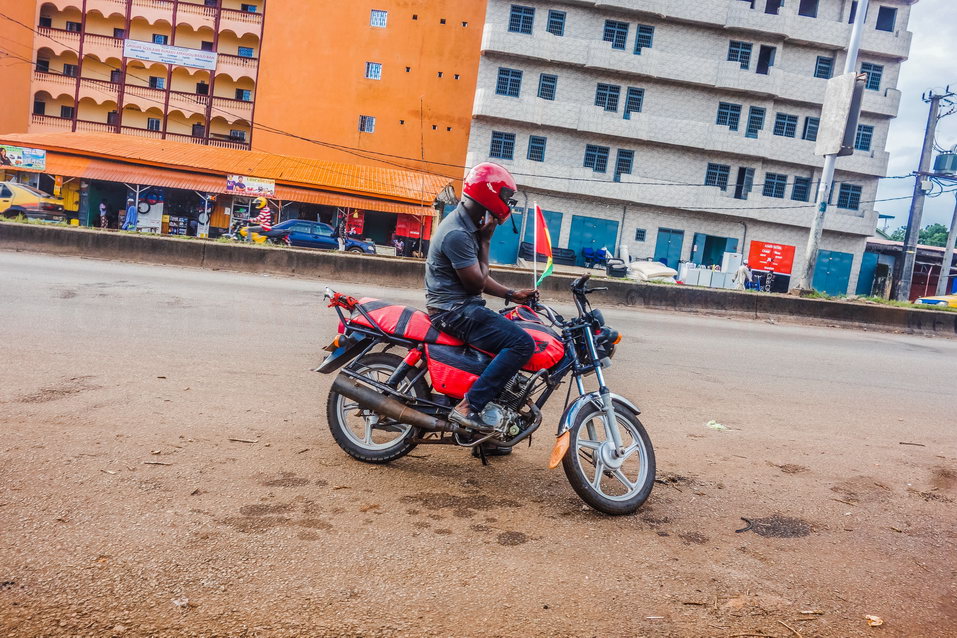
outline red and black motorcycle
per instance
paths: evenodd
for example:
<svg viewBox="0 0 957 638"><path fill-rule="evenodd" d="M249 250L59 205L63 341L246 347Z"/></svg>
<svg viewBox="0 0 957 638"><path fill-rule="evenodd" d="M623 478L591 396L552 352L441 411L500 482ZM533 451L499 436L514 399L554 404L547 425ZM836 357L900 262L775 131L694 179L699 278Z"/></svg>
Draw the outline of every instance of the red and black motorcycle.
<svg viewBox="0 0 957 638"><path fill-rule="evenodd" d="M655 459L651 442L638 417L640 410L627 399L608 390L602 369L610 366L620 334L606 325L602 313L589 305L587 294L605 288L587 288L588 274L572 282L571 290L579 316L566 320L543 303L502 309L508 319L518 322L535 339L536 351L525 367L508 382L501 394L482 411L483 430L464 428L448 421L448 415L493 358L434 328L424 311L371 298L357 299L326 289L326 296L340 317L339 334L326 349L331 353L315 371L326 373L341 370L330 390L327 407L328 427L339 446L354 458L369 463L386 463L408 454L417 444L449 444L472 448L489 441L500 447L511 447L530 437L542 423L542 407L570 374L571 378L549 465L552 469L561 463L572 488L589 506L608 514L630 514L637 510L651 493L655 476ZM586 391L585 379L594 375L598 390ZM579 395L569 403L573 386Z"/></svg>

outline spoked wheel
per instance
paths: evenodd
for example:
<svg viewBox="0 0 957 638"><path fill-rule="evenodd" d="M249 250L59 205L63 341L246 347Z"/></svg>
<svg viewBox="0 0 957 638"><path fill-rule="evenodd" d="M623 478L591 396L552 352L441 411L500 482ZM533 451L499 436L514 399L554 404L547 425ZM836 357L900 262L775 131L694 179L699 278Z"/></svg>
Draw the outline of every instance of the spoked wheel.
<svg viewBox="0 0 957 638"><path fill-rule="evenodd" d="M330 430L337 444L348 454L361 461L371 463L386 463L401 457L410 452L416 446L411 440L415 435L415 428L378 415L369 410L360 408L356 402L331 390L327 402L327 417ZM359 374L385 384L403 360L399 355L386 353L370 353L359 359L351 369ZM398 391L410 393L419 398L428 398L428 387L422 379L410 386L411 377L416 373L413 369L399 384Z"/></svg>
<svg viewBox="0 0 957 638"><path fill-rule="evenodd" d="M616 454L615 445L609 438L605 428L603 411L591 404L580 412L570 431L569 449L563 459L563 469L574 491L593 508L606 514L621 515L634 513L647 499L653 487L655 475L655 458L650 439L635 413L625 405L615 402L617 424L623 449L623 454Z"/></svg>

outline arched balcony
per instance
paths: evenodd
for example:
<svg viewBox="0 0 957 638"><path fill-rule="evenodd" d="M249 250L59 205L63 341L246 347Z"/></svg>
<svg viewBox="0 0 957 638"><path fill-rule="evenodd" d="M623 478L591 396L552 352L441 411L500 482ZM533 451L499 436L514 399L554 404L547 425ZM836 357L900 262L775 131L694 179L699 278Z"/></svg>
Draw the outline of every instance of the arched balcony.
<svg viewBox="0 0 957 638"><path fill-rule="evenodd" d="M178 110L172 110L168 113L167 120L167 127L166 138L181 141L196 142L201 140L205 142L206 134L205 117L197 114L192 115L188 115Z"/></svg>
<svg viewBox="0 0 957 638"><path fill-rule="evenodd" d="M112 100L100 102L91 97L83 97L79 102L77 110L77 118L76 131L81 132L117 132L119 124L119 119L117 111L117 103Z"/></svg>
<svg viewBox="0 0 957 638"><path fill-rule="evenodd" d="M234 80L229 74L219 73L216 77L214 89L213 108L212 114L232 119L240 119L251 120L255 95L255 84L252 78L248 76L243 76Z"/></svg>
<svg viewBox="0 0 957 638"><path fill-rule="evenodd" d="M171 22L167 19L162 19L150 20L146 18L137 16L131 20L128 37L135 40L160 43L164 37L167 42L171 39L172 33L172 27Z"/></svg>
<svg viewBox="0 0 957 638"><path fill-rule="evenodd" d="M122 61L120 58L110 57L103 59L94 54L85 54L81 71L82 78L92 80L117 84L122 82Z"/></svg>
<svg viewBox="0 0 957 638"><path fill-rule="evenodd" d="M251 125L248 121L241 119L232 120L226 117L217 116L211 119L209 145L237 149L248 149L251 132Z"/></svg>
<svg viewBox="0 0 957 638"><path fill-rule="evenodd" d="M162 109L157 107L143 109L133 104L128 104L123 108L121 133L157 139L162 138L162 123L164 118Z"/></svg>
<svg viewBox="0 0 957 638"><path fill-rule="evenodd" d="M75 104L73 93L50 92L42 90L34 92L34 103L30 129L30 132L64 131L71 130Z"/></svg>

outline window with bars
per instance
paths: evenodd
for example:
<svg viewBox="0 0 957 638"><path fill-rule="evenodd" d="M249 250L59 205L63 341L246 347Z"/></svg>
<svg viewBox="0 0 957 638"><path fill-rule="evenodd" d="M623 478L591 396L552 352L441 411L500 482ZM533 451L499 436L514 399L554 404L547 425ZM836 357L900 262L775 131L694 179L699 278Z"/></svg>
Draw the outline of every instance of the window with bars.
<svg viewBox="0 0 957 638"><path fill-rule="evenodd" d="M626 93L626 102L624 112L624 119L630 119L631 113L641 112L643 105L644 89L635 87L628 87Z"/></svg>
<svg viewBox="0 0 957 638"><path fill-rule="evenodd" d="M584 167L591 168L596 172L603 173L607 172L607 167L609 156L609 147L594 145L586 145L584 160Z"/></svg>
<svg viewBox="0 0 957 638"><path fill-rule="evenodd" d="M751 56L753 47L753 43L731 40L729 46L727 60L739 63L741 69L749 70Z"/></svg>
<svg viewBox="0 0 957 638"><path fill-rule="evenodd" d="M533 32L533 26L535 11L533 7L517 5L511 5L508 31L517 33L530 34Z"/></svg>
<svg viewBox="0 0 957 638"><path fill-rule="evenodd" d="M866 151L870 151L871 149L874 130L873 126L860 124L857 128L855 140L855 150Z"/></svg>
<svg viewBox="0 0 957 638"><path fill-rule="evenodd" d="M603 108L605 111L616 112L617 110L620 97L621 86L602 83L598 83L596 90L595 105Z"/></svg>
<svg viewBox="0 0 957 638"><path fill-rule="evenodd" d="M546 29L547 32L557 36L563 36L565 28L566 12L555 10L549 10Z"/></svg>
<svg viewBox="0 0 957 638"><path fill-rule="evenodd" d="M841 184L840 186L837 204L838 208L850 210L859 210L862 192L862 187L850 184Z"/></svg>
<svg viewBox="0 0 957 638"><path fill-rule="evenodd" d="M818 133L820 126L820 118L814 117L806 117L804 123L802 134L802 140L815 141L817 140Z"/></svg>
<svg viewBox="0 0 957 638"><path fill-rule="evenodd" d="M537 136L533 135L529 137L528 144L527 159L533 161L544 162L547 138L543 136Z"/></svg>
<svg viewBox="0 0 957 638"><path fill-rule="evenodd" d="M726 126L733 131L737 131L739 126L741 113L741 105L737 104L720 102L718 106L716 124L722 126Z"/></svg>
<svg viewBox="0 0 957 638"><path fill-rule="evenodd" d="M628 36L629 24L626 22L611 20L606 20L604 26L603 41L611 42L613 49L619 49L624 50L626 46Z"/></svg>
<svg viewBox="0 0 957 638"><path fill-rule="evenodd" d="M62 70L62 75L70 77L76 77L78 73L78 66L74 64L64 63Z"/></svg>
<svg viewBox="0 0 957 638"><path fill-rule="evenodd" d="M70 21L66 21L65 26L66 31L79 33L82 29L82 25L80 22Z"/></svg>
<svg viewBox="0 0 957 638"><path fill-rule="evenodd" d="M765 108L752 106L749 109L748 121L746 131L746 137L751 138L758 138L758 134L763 128L765 122L766 112Z"/></svg>
<svg viewBox="0 0 957 638"><path fill-rule="evenodd" d="M798 116L789 114L777 113L773 133L775 136L782 136L794 138L796 135L798 120Z"/></svg>
<svg viewBox="0 0 957 638"><path fill-rule="evenodd" d="M646 239L646 229L636 228L635 233L635 242L644 242Z"/></svg>
<svg viewBox="0 0 957 638"><path fill-rule="evenodd" d="M871 90L879 90L884 68L884 66L866 62L861 64L861 73L866 74L867 78L865 84L865 88Z"/></svg>
<svg viewBox="0 0 957 638"><path fill-rule="evenodd" d="M147 118L147 130L154 131L161 131L161 120L158 118Z"/></svg>
<svg viewBox="0 0 957 638"><path fill-rule="evenodd" d="M788 175L773 173L766 173L762 194L766 197L780 198L784 198L788 179Z"/></svg>
<svg viewBox="0 0 957 638"><path fill-rule="evenodd" d="M640 25L636 25L636 39L634 53L640 55L643 49L649 48L653 48L654 27L649 25Z"/></svg>
<svg viewBox="0 0 957 638"><path fill-rule="evenodd" d="M621 182L621 175L630 175L633 170L635 152L632 150L618 149L616 159L614 178L614 181Z"/></svg>
<svg viewBox="0 0 957 638"><path fill-rule="evenodd" d="M520 70L504 68L499 68L496 86L496 94L511 97L519 97L523 72Z"/></svg>
<svg viewBox="0 0 957 638"><path fill-rule="evenodd" d="M804 177L795 177L792 189L791 200L805 202L809 202L810 193L811 179Z"/></svg>
<svg viewBox="0 0 957 638"><path fill-rule="evenodd" d="M538 90L538 97L547 100L555 100L557 92L557 75L541 73L540 76Z"/></svg>
<svg viewBox="0 0 957 638"><path fill-rule="evenodd" d="M73 119L75 111L73 106L60 106L60 117L67 119Z"/></svg>
<svg viewBox="0 0 957 638"><path fill-rule="evenodd" d="M382 74L382 64L374 62L366 62L365 78L370 79L377 80L381 80Z"/></svg>
<svg viewBox="0 0 957 638"><path fill-rule="evenodd" d="M383 28L387 28L388 11L384 10L371 10L370 21L370 26L374 27Z"/></svg>
<svg viewBox="0 0 957 638"><path fill-rule="evenodd" d="M823 56L817 56L814 73L815 78L829 79L833 76L834 58Z"/></svg>
<svg viewBox="0 0 957 638"><path fill-rule="evenodd" d="M375 122L376 118L373 116L364 115L360 115L359 120L359 132L373 133L375 128Z"/></svg>
<svg viewBox="0 0 957 638"><path fill-rule="evenodd" d="M505 159L512 160L514 155L515 142L516 136L512 133L493 131L492 134L489 155L493 158Z"/></svg>
<svg viewBox="0 0 957 638"><path fill-rule="evenodd" d="M730 173L730 166L714 163L708 163L706 172L705 185L710 186L717 186L723 191L727 189Z"/></svg>

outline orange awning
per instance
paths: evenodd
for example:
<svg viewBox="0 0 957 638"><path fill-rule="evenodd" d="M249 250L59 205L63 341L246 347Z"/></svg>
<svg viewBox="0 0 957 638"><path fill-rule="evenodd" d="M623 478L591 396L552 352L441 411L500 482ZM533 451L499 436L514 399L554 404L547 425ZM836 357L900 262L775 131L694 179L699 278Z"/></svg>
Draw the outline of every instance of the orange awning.
<svg viewBox="0 0 957 638"><path fill-rule="evenodd" d="M289 201L347 208L354 208L367 211L374 211L398 214L432 217L436 215L435 209L431 207L368 199L333 193L296 188L277 185L275 198L282 201Z"/></svg>
<svg viewBox="0 0 957 638"><path fill-rule="evenodd" d="M146 186L152 186L192 190L209 193L226 193L226 180L220 176L135 165L50 153L47 157L46 172L57 175ZM433 217L436 213L431 207L369 199L334 193L277 185L275 198L282 201L307 203L397 214L407 214L419 217Z"/></svg>

